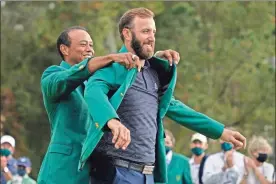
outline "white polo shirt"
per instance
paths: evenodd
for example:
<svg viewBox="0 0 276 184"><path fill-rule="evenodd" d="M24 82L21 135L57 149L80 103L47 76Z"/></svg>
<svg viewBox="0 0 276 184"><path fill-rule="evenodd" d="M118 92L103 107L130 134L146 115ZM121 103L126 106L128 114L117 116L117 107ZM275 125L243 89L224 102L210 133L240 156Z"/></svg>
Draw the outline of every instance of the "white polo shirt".
<svg viewBox="0 0 276 184"><path fill-rule="evenodd" d="M193 184L199 184L199 180L198 176L199 172L200 164L196 164L194 160L194 157L193 157L189 160L191 175Z"/></svg>
<svg viewBox="0 0 276 184"><path fill-rule="evenodd" d="M234 165L232 168L229 168L224 171L222 169L224 165L226 159L224 155L224 152L215 153L215 154L209 156L206 161L204 166L203 175L202 179L204 184L240 184L241 181L245 171L244 164L244 155L238 152L234 151L233 155L233 159Z"/></svg>
<svg viewBox="0 0 276 184"><path fill-rule="evenodd" d="M274 174L274 166L272 164L265 162L264 162L262 166L257 167L257 168L264 176L269 182L271 182L275 181L275 178L273 178ZM249 173L248 177L246 181L247 181L247 184L260 184L260 182L257 178L252 170Z"/></svg>

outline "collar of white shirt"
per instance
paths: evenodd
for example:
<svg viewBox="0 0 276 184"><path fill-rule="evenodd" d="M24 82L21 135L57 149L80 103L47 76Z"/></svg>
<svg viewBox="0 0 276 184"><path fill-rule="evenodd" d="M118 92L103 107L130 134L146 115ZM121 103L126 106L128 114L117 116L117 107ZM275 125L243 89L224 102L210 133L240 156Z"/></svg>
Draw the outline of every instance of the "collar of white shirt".
<svg viewBox="0 0 276 184"><path fill-rule="evenodd" d="M173 152L170 150L166 155L166 164L169 165L172 159Z"/></svg>
<svg viewBox="0 0 276 184"><path fill-rule="evenodd" d="M195 162L194 159L194 156L192 156L189 161L189 162L192 166Z"/></svg>

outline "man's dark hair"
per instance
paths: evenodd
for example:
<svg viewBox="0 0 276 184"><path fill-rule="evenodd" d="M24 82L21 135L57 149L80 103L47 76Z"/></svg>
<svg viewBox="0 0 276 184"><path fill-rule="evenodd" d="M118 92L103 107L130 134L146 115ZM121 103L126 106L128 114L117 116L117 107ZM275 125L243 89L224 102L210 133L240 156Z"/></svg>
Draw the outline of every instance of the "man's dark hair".
<svg viewBox="0 0 276 184"><path fill-rule="evenodd" d="M57 49L62 59L64 60L64 57L60 49L60 45L62 44L67 46L70 47L71 43L71 41L69 35L68 35L70 31L75 30L83 30L87 32L87 29L83 27L79 26L75 26L68 28L61 33L57 40Z"/></svg>

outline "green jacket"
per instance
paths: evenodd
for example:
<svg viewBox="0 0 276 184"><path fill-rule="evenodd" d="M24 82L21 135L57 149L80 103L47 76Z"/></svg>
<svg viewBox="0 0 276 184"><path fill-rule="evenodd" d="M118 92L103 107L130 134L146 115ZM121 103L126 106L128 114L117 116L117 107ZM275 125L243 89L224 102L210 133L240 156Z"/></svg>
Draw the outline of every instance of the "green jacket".
<svg viewBox="0 0 276 184"><path fill-rule="evenodd" d="M108 121L113 118L119 118L116 112L126 92L134 81L137 73L138 72L136 68L129 70L117 63L113 63L113 64L99 70L94 73L92 77L89 78L85 88L85 99L88 105L89 111L92 117L93 122L89 128L88 134L83 146L79 165L79 169L81 169L87 164L85 164L95 147L103 135L105 130L105 126ZM156 71L162 74L161 78L166 74L171 74L169 78L162 78L161 82L166 83L167 79L169 83L166 93L161 96L158 111L158 115L157 119L158 127L156 143L156 158L154 174L155 182L165 183L167 180L167 172L165 158L164 133L164 129L162 121L165 115L180 124L190 129L198 132L211 138L216 139L220 137L223 131L224 126L216 121L204 115L193 110L174 98L173 93L176 83L176 79L177 73L175 65L170 68L168 61L153 57L149 61L152 67L156 68ZM127 52L126 48L124 45L120 51L121 52ZM110 91L115 91L115 93L110 97Z"/></svg>
<svg viewBox="0 0 276 184"><path fill-rule="evenodd" d="M192 182L190 170L189 159L183 155L177 154L178 153L173 153L171 162L170 163L168 167L168 184L192 184Z"/></svg>
<svg viewBox="0 0 276 184"><path fill-rule="evenodd" d="M71 67L69 64L64 61L61 62L60 66L51 66L44 71L41 80L41 86L44 104L49 118L51 133L51 139L39 173L38 180L39 184L89 184L89 174L88 164L81 173L78 170L78 164L81 154L82 144L86 136L88 128L91 123L91 119L89 114L87 105L84 100L83 95L83 91L81 84L91 76L87 67L88 59L82 60L82 62Z"/></svg>

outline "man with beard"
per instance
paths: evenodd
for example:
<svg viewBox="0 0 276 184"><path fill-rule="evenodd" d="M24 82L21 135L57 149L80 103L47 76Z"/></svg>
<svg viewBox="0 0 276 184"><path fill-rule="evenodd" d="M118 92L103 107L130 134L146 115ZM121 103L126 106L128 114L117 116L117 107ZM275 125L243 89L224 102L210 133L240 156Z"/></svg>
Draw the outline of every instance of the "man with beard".
<svg viewBox="0 0 276 184"><path fill-rule="evenodd" d="M94 57L93 42L89 34L85 28L78 26L74 26L63 31L57 39L57 49L62 59L60 65L54 65L47 68L42 74L41 85L44 103L49 119L51 127L51 138L48 149L39 172L38 180L38 184L89 184L88 166L82 172L78 172L77 168L79 160L81 154L82 144L86 136L88 128L91 123L90 115L86 104L83 97L84 87L84 82L98 69L115 62L119 64L126 70L137 66L139 70L141 65L137 57L135 62L133 62L132 53L125 53L109 54L105 56ZM119 139L123 136L126 141L124 146L127 147L130 141L129 135L125 135L129 131L122 123L119 127L114 121L107 124L108 128L115 132L119 130L121 134L118 135ZM175 51L161 51L158 55L161 57L175 53ZM119 142L116 140L115 145L117 146Z"/></svg>
<svg viewBox="0 0 276 184"><path fill-rule="evenodd" d="M175 87L177 74L175 65L170 66L167 61L153 56L155 43L155 35L156 31L153 11L143 8L137 8L127 11L121 18L119 24L119 31L124 44L119 53L130 52L138 56L144 68L139 72L135 69L128 70L115 63L96 72L87 82L84 94L93 122L89 128L87 137L83 145L79 168L82 169L88 161L91 163L91 183L142 184L146 183L153 184L154 182L167 183L167 175L166 156L164 142L164 130L162 120L165 115L180 124L188 128L201 133L211 138L216 139L220 138L233 144L238 149L245 146L246 140L240 133L226 129L222 124L206 116L191 109L181 102L174 99L173 92ZM129 131L121 138L116 137L122 132L110 130L106 126L111 122L116 122L119 127L122 123L131 132L131 142L126 150L126 143ZM117 147L112 144L116 141L119 142Z"/></svg>

